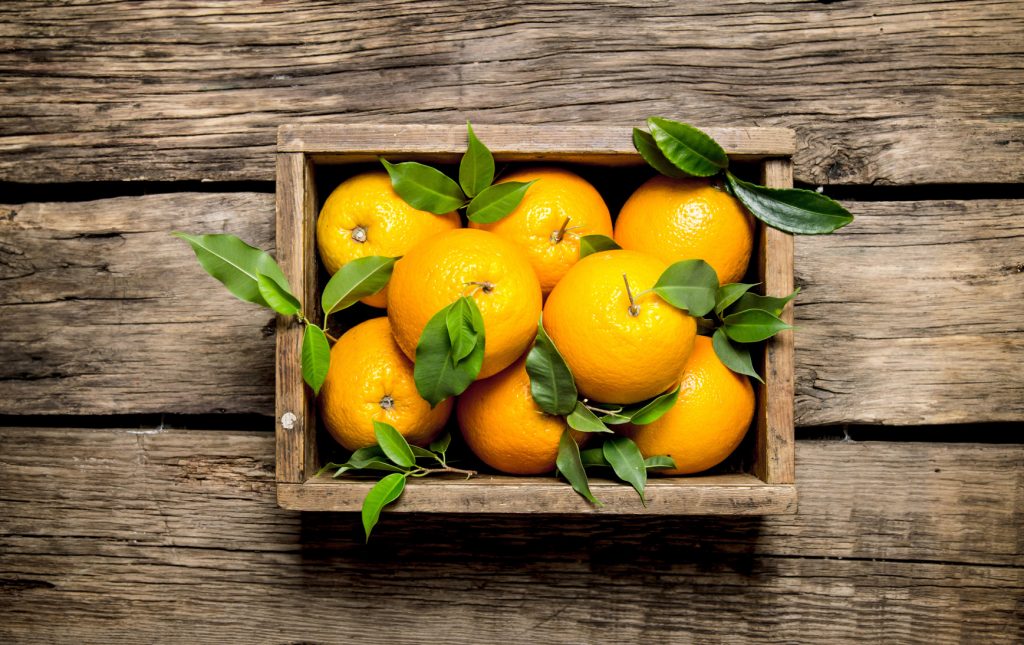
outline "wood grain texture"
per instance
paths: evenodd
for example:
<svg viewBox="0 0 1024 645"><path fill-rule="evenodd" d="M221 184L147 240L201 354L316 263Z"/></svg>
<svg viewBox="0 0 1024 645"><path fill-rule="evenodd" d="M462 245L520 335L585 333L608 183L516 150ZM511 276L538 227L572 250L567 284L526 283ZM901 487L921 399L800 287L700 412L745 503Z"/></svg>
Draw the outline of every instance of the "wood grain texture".
<svg viewBox="0 0 1024 645"><path fill-rule="evenodd" d="M798 130L797 179L815 184L900 184L942 182L1010 182L1024 179L1024 137L1019 107L1023 58L1019 29L1024 7L1013 1L785 3L732 0L716 3L526 3L431 1L323 3L306 0L150 4L125 0L70 5L19 0L0 4L0 87L0 179L23 182L143 179L272 179L275 128L282 123L424 122L537 123L613 122L628 128L657 113L706 126L784 126Z"/></svg>
<svg viewBox="0 0 1024 645"><path fill-rule="evenodd" d="M301 514L277 509L274 498L273 437L270 433L1 428L0 435L0 638L5 642L56 640L82 642L208 642L243 639L250 642L394 642L414 633L416 642L649 642L663 640L713 642L849 642L855 640L916 643L1017 642L1022 628L1024 452L1022 446L828 442L798 443L799 515L768 518L576 518L549 516L543 523L513 516L385 515L365 547L357 514Z"/></svg>
<svg viewBox="0 0 1024 645"><path fill-rule="evenodd" d="M0 414L203 413L223 411L274 414L273 318L260 308L235 300L199 267L186 244L167 235L173 229L207 232L229 231L265 248L273 247L273 197L265 194L177 194L83 202L0 206L0 353ZM830 237L803 237L796 241L796 285L804 289L796 302L796 424L804 426L855 422L902 425L1024 420L1024 402L1017 367L1024 362L1024 202L1016 200L850 203L857 221Z"/></svg>
<svg viewBox="0 0 1024 645"><path fill-rule="evenodd" d="M277 316L275 423L277 438L277 482L303 482L316 468L316 456L314 399L303 380L301 355L305 327L293 317ZM295 293L300 294L304 317L319 324L315 238L316 198L310 162L300 153L278 154L276 208L278 260Z"/></svg>
<svg viewBox="0 0 1024 645"><path fill-rule="evenodd" d="M796 240L796 285L804 289L796 300L797 425L812 425L854 422L870 424L938 424L989 421L1015 422L1024 419L1024 393L1019 370L1024 361L1024 201L965 201L847 203L858 219L832 236L800 237Z"/></svg>
<svg viewBox="0 0 1024 645"><path fill-rule="evenodd" d="M173 230L201 233L232 233L261 248L274 249L273 195L245 193L227 194L178 193L83 202L0 206L0 402L0 414L65 414L257 412L269 414L273 409L273 313L233 298L222 285L204 273L187 243L171 236Z"/></svg>
<svg viewBox="0 0 1024 645"><path fill-rule="evenodd" d="M756 431L754 472L766 482L787 484L794 482L794 448L795 434L793 409L795 369L793 331L786 330L769 339L765 344L759 372L764 380L763 384L754 383L758 392L755 426ZM757 275L764 295L784 297L793 292L794 254L793 236L789 234L758 223ZM772 188L789 188L793 186L792 163L787 159L766 160L761 164L762 184ZM780 318L789 324L793 324L793 304L787 303Z"/></svg>

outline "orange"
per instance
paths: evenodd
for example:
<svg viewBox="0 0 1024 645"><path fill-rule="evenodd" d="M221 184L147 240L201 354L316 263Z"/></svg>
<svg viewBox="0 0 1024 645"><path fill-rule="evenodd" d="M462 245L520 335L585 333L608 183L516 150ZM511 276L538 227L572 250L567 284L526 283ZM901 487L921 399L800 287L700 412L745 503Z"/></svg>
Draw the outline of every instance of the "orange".
<svg viewBox="0 0 1024 645"><path fill-rule="evenodd" d="M695 319L662 299L650 290L668 265L663 260L631 250L614 250L589 255L572 267L549 295L544 310L543 322L546 330L574 374L578 391L585 397L608 403L633 403L656 396L675 386L679 378L679 369L690 353L696 330ZM623 275L628 277L629 289L635 299L635 309L631 305Z"/></svg>
<svg viewBox="0 0 1024 645"><path fill-rule="evenodd" d="M457 229L431 237L417 245L396 263L389 285L388 314L396 341L408 357L414 359L420 336L428 321L442 309L464 295L473 297L482 315L485 331L484 360L478 379L494 375L512 363L525 351L535 338L542 298L539 283L523 251L515 245L492 233L470 229Z"/></svg>
<svg viewBox="0 0 1024 645"><path fill-rule="evenodd" d="M612 236L613 230L609 211L599 192L583 178L567 170L543 167L519 170L503 177L498 183L510 181L527 182L537 180L527 191L523 199L514 211L499 221L491 224L479 224L471 222L468 226L490 231L515 243L524 249L540 281L543 292L547 294L579 258L580 236L595 234Z"/></svg>
<svg viewBox="0 0 1024 645"><path fill-rule="evenodd" d="M463 437L474 454L489 466L505 473L526 475L547 473L555 468L560 438L567 426L563 417L545 414L533 400L524 356L493 377L475 382L458 398L457 415ZM571 431L578 444L586 439L587 434Z"/></svg>
<svg viewBox="0 0 1024 645"><path fill-rule="evenodd" d="M669 263L690 259L703 259L716 270L721 284L740 281L746 272L752 250L754 226L752 218L735 198L712 186L708 180L694 179L674 179L658 176L641 185L623 205L615 225L615 240L621 247L647 252Z"/></svg>
<svg viewBox="0 0 1024 645"><path fill-rule="evenodd" d="M373 171L353 176L342 183L330 194L321 210L317 223L317 241L321 258L328 272L333 275L345 263L358 258L375 255L393 257L402 256L421 240L445 231L461 227L457 212L439 215L415 209L399 197L392 187L388 174L383 171ZM363 299L364 303L378 308L386 305L386 287L382 291Z"/></svg>
<svg viewBox="0 0 1024 645"><path fill-rule="evenodd" d="M700 335L696 340L693 351L683 370L680 394L675 405L658 420L644 426L626 426L623 431L632 436L645 458L656 455L670 455L675 461L676 469L658 469L659 474L688 474L704 471L720 463L733 452L742 440L753 419L755 404L754 392L749 379L728 369L718 358L713 349L711 339Z"/></svg>
<svg viewBox="0 0 1024 645"><path fill-rule="evenodd" d="M354 326L341 336L332 349L329 370L319 396L322 423L334 439L349 451L376 444L373 420L391 424L411 443L424 446L437 436L449 418L453 403L448 399L434 408L419 395L413 376L413 364L402 352L394 341L387 317L378 317Z"/></svg>

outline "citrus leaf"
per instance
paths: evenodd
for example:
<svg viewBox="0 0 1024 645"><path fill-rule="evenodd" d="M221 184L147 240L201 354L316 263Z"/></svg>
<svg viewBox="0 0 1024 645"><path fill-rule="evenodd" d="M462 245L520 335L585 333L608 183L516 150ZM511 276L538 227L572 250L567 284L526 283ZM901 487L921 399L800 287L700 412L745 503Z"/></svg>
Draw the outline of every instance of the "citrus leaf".
<svg viewBox="0 0 1024 645"><path fill-rule="evenodd" d="M678 308L686 310L692 316L704 316L714 308L716 294L719 284L715 270L703 260L683 260L670 265L662 274L652 289L668 303Z"/></svg>
<svg viewBox="0 0 1024 645"><path fill-rule="evenodd" d="M367 470L403 473L407 470L389 462L378 460L367 461L357 468L353 467L345 467L344 470Z"/></svg>
<svg viewBox="0 0 1024 645"><path fill-rule="evenodd" d="M404 436L389 424L374 420L373 424L375 437L384 454L393 462L399 466L409 468L415 466L415 457Z"/></svg>
<svg viewBox="0 0 1024 645"><path fill-rule="evenodd" d="M474 197L468 206L466 213L469 220L473 222L486 224L496 222L508 215L517 207L525 195L530 186L538 180L527 182L504 182L487 187Z"/></svg>
<svg viewBox="0 0 1024 645"><path fill-rule="evenodd" d="M541 321L538 325L538 330L534 344L526 358L526 370L530 379L530 386L533 399L544 412L555 415L566 415L571 413L577 404L578 394L571 371L545 330Z"/></svg>
<svg viewBox="0 0 1024 645"><path fill-rule="evenodd" d="M329 462L323 466L315 473L314 478L319 477L326 472L330 470L335 470L343 467L347 464L341 464L333 462Z"/></svg>
<svg viewBox="0 0 1024 645"><path fill-rule="evenodd" d="M715 330L712 339L712 346L719 360L728 368L734 372L752 377L763 383L763 379L759 376L752 363L750 352L746 347L734 345L727 336L723 327Z"/></svg>
<svg viewBox="0 0 1024 645"><path fill-rule="evenodd" d="M760 309L771 313L777 316L780 316L787 303L791 300L800 292L799 288L787 296L781 297L763 296L751 293L745 294L730 308L730 313L734 313L751 309Z"/></svg>
<svg viewBox="0 0 1024 645"><path fill-rule="evenodd" d="M610 467L610 465L604 456L602 447L596 447L580 451L581 462L585 468L592 467Z"/></svg>
<svg viewBox="0 0 1024 645"><path fill-rule="evenodd" d="M324 288L321 299L322 308L326 316L351 306L363 298L376 294L384 288L390 279L395 262L400 258L380 256L369 256L348 261L332 276Z"/></svg>
<svg viewBox="0 0 1024 645"><path fill-rule="evenodd" d="M592 235L585 235L580 238L580 259L592 254L604 251L622 249L611 237L597 234Z"/></svg>
<svg viewBox="0 0 1024 645"><path fill-rule="evenodd" d="M381 479L368 493L363 502L361 511L362 521L367 543L373 529L378 521L381 510L387 505L399 498L405 488L406 478L405 473L392 473Z"/></svg>
<svg viewBox="0 0 1024 645"><path fill-rule="evenodd" d="M676 388L655 398L629 415L631 422L636 425L645 425L654 422L675 406L681 388L678 385Z"/></svg>
<svg viewBox="0 0 1024 645"><path fill-rule="evenodd" d="M762 341L784 330L793 328L773 314L764 310L750 309L725 316L722 320L724 333L732 340L743 343L749 343Z"/></svg>
<svg viewBox="0 0 1024 645"><path fill-rule="evenodd" d="M621 436L615 436L607 439L602 446L603 453L605 458L611 466L618 478L632 485L641 498L642 503L646 506L646 501L644 497L644 490L647 480L647 473L644 459L638 447L631 439Z"/></svg>
<svg viewBox="0 0 1024 645"><path fill-rule="evenodd" d="M569 426L577 431L591 433L611 433L612 431L588 408L581 402L577 402L570 414L566 416L566 421Z"/></svg>
<svg viewBox="0 0 1024 645"><path fill-rule="evenodd" d="M659 455L650 457L644 460L645 467L649 470L651 469L666 468L675 468L676 466L674 459L666 455Z"/></svg>
<svg viewBox="0 0 1024 645"><path fill-rule="evenodd" d="M596 506L603 506L591 493L587 476L581 460L579 449L569 430L565 429L561 436L556 461L556 468L566 479L575 491Z"/></svg>
<svg viewBox="0 0 1024 645"><path fill-rule="evenodd" d="M702 177L711 176L728 167L728 158L721 146L705 133L691 125L658 117L650 117L647 122L652 136L662 154L677 168L688 175Z"/></svg>
<svg viewBox="0 0 1024 645"><path fill-rule="evenodd" d="M212 276L223 284L234 295L241 300L268 307L270 306L260 293L257 276L261 273L275 282L286 292L291 292L290 286L279 266L268 253L247 244L236 236L224 234L193 235L176 231L173 235L189 243L202 267Z"/></svg>
<svg viewBox="0 0 1024 645"><path fill-rule="evenodd" d="M460 297L447 311L445 320L453 352L453 359L456 364L463 360L472 353L483 330L482 318L474 300L468 297ZM474 308L477 312L474 317Z"/></svg>
<svg viewBox="0 0 1024 645"><path fill-rule="evenodd" d="M494 177L495 163L492 155L488 148L477 138L470 123L467 121L468 147L460 162L459 173L459 183L466 196L472 198L492 184Z"/></svg>
<svg viewBox="0 0 1024 645"><path fill-rule="evenodd" d="M414 363L414 380L420 395L434 407L442 401L451 396L460 394L474 381L482 366L485 342L485 336L481 317L477 341L472 352L457 363L447 325L447 316L452 304L442 309L430 319L422 332L416 350L416 357Z"/></svg>
<svg viewBox="0 0 1024 645"><path fill-rule="evenodd" d="M689 176L670 162L659 149L656 142L651 134L638 128L634 128L632 138L634 146L643 159L653 168L661 174L673 178L684 178Z"/></svg>
<svg viewBox="0 0 1024 645"><path fill-rule="evenodd" d="M408 162L392 164L381 158L382 163L390 176L393 188L400 197L414 208L440 215L446 214L462 207L466 201L466 197L458 184L439 170L416 162Z"/></svg>
<svg viewBox="0 0 1024 645"><path fill-rule="evenodd" d="M451 441L451 434L447 432L430 443L429 449L434 452L443 455L446 453Z"/></svg>
<svg viewBox="0 0 1024 645"><path fill-rule="evenodd" d="M354 469L362 468L366 464L379 459L385 456L384 452L379 445L374 445L358 449L352 453L347 461L344 465L350 466Z"/></svg>
<svg viewBox="0 0 1024 645"><path fill-rule="evenodd" d="M301 347L301 364L303 379L313 390L317 395L326 377L330 359L330 346L323 330L314 324L306 324Z"/></svg>
<svg viewBox="0 0 1024 645"><path fill-rule="evenodd" d="M427 459L437 460L440 458L435 453L427 449L414 445L410 444L409 447L415 457L418 459L422 458Z"/></svg>
<svg viewBox="0 0 1024 645"><path fill-rule="evenodd" d="M803 189L789 188L770 188L743 181L728 172L727 179L734 195L757 218L776 229L796 234L824 234L831 233L853 221L853 216L839 203L817 192Z"/></svg>
<svg viewBox="0 0 1024 645"><path fill-rule="evenodd" d="M624 413L624 409L621 408L610 412L599 417L600 421L606 425L619 425L628 423L632 420L628 413ZM601 408L605 408L605 404L601 404Z"/></svg>
<svg viewBox="0 0 1024 645"><path fill-rule="evenodd" d="M261 296L270 308L279 313L286 316L292 316L300 310L301 306L296 297L274 280L262 273L257 273L257 285Z"/></svg>
<svg viewBox="0 0 1024 645"><path fill-rule="evenodd" d="M716 303L714 309L715 313L719 315L730 305L759 283L752 284L740 283L731 283L723 285L717 290L715 298Z"/></svg>

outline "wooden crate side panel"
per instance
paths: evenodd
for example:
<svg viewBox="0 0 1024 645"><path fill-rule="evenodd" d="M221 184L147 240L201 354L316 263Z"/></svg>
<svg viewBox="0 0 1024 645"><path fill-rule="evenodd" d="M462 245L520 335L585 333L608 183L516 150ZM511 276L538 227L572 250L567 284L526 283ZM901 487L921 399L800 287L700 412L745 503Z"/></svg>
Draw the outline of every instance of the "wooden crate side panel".
<svg viewBox="0 0 1024 645"><path fill-rule="evenodd" d="M794 482L795 475L794 462L794 340L792 331L784 331L766 342L760 371L766 383L759 388L756 426L755 473L766 482L772 484L789 484ZM794 250L793 235L760 224L758 274L766 295L783 296L793 291ZM792 165L789 159L772 159L762 163L762 182L769 187L792 187ZM781 317L790 325L793 321L793 302L786 305Z"/></svg>
<svg viewBox="0 0 1024 645"><path fill-rule="evenodd" d="M275 425L277 442L277 482L304 482L316 464L315 417L313 399L303 381L301 370L301 353L303 326L292 317L277 316L276 399ZM313 231L315 200L311 163L300 153L278 154L277 178L277 260L303 305L303 314L312 320L317 320L317 297Z"/></svg>

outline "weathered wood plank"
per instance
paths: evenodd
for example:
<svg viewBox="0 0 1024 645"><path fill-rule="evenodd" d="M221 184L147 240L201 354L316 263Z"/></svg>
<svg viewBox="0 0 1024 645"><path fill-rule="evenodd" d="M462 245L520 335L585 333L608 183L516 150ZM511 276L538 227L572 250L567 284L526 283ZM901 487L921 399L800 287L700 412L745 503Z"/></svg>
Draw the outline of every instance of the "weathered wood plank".
<svg viewBox="0 0 1024 645"><path fill-rule="evenodd" d="M204 274L187 244L169 235L174 230L233 233L262 248L274 248L273 195L181 193L84 202L0 206L0 401L0 414L52 414L272 412L274 396L273 313L234 299L221 285Z"/></svg>
<svg viewBox="0 0 1024 645"><path fill-rule="evenodd" d="M798 443L799 515L768 518L576 518L548 516L542 522L518 516L384 515L369 546L363 546L357 514L298 514L275 507L271 433L1 428L0 441L0 636L1 640L150 641L328 641L393 642L408 633L425 642L563 642L569 633L580 642L602 642L613 628L616 638L639 642L672 639L786 642L1016 642L1020 632L1024 561L1020 531L1024 510L1024 447L1003 445L807 442Z"/></svg>
<svg viewBox="0 0 1024 645"><path fill-rule="evenodd" d="M1020 43L1021 3L1005 1L785 3L732 0L716 3L521 3L441 1L325 4L307 1L149 4L124 0L76 5L17 1L0 4L0 88L0 179L25 182L139 179L272 179L275 126L284 123L380 122L521 123L613 122L631 127L650 114L664 114L707 126L786 126L798 130L797 179L813 183L1012 182L1024 179L1019 98L1024 57Z"/></svg>
<svg viewBox="0 0 1024 645"><path fill-rule="evenodd" d="M230 231L259 246L273 246L273 196L254 194L178 194L82 202L0 206L0 356L0 414L203 413L223 411L274 414L273 317L254 306L236 301L198 267L187 245L167 235L173 228L201 232ZM1017 200L852 203L857 221L833 237L802 237L796 241L796 283L804 289L796 306L797 424L802 426L841 423L924 424L1024 420L1024 400L1017 367L1024 362L1024 202Z"/></svg>
<svg viewBox="0 0 1024 645"><path fill-rule="evenodd" d="M875 424L937 424L1024 420L1024 389L1018 372L1024 361L1024 201L975 201L848 203L857 216L855 223L832 236L796 238L796 284L804 289L796 302L797 424L812 425L853 422Z"/></svg>

